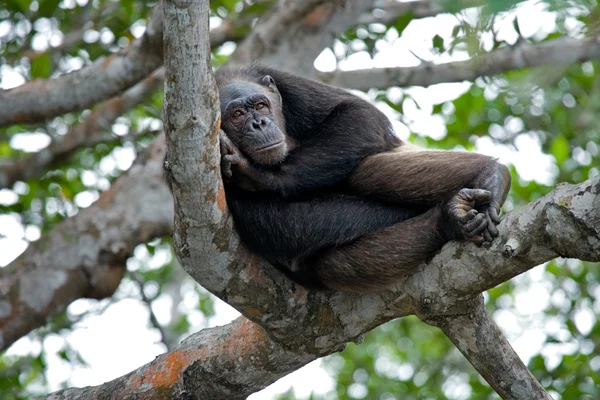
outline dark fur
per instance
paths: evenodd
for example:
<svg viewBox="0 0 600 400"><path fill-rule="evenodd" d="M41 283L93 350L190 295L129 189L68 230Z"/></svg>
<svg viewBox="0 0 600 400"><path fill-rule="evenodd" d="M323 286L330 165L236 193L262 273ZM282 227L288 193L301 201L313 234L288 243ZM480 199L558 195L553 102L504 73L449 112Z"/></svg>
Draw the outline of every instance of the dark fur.
<svg viewBox="0 0 600 400"><path fill-rule="evenodd" d="M276 169L263 170L262 173L272 173L276 182L271 190L282 196L288 196L331 187L340 183L353 172L365 157L392 149L402 145L400 139L394 135L388 118L371 104L343 90L262 66L251 67L231 69L221 68L216 75L218 88L223 89L229 82L248 81L259 85L266 75L272 76L282 99L283 113L285 121L285 131L298 147L290 152L285 162Z"/></svg>
<svg viewBox="0 0 600 400"><path fill-rule="evenodd" d="M497 212L507 194L510 177L506 169L491 158L471 153L414 151L407 147L394 134L388 119L373 105L343 90L262 66L252 66L241 68L221 68L216 75L222 98L222 110L238 96L254 92L268 94L273 104L280 98L285 123L276 123L291 145L277 162L264 164L252 156L253 148L239 141L248 134L274 136L266 130L249 132L222 121L225 132L240 149L240 157L223 154L224 158L233 159L232 178L226 181L227 202L241 237L251 250L267 259L303 285L361 292L382 289L413 270L415 266L433 256L447 240L470 238L476 241L491 240L496 233L491 208ZM478 188L491 191L491 196L467 190L463 188ZM273 106L272 120L277 120L278 106ZM268 86L269 80L272 76L276 88Z"/></svg>

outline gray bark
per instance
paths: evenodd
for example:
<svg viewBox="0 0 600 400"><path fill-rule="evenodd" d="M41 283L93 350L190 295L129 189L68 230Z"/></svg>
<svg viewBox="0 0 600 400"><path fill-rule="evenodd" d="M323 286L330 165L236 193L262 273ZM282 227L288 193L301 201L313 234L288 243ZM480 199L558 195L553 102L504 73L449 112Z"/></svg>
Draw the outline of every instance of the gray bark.
<svg viewBox="0 0 600 400"><path fill-rule="evenodd" d="M140 156L132 168L114 183L109 191L104 192L93 205L61 223L28 248L23 255L0 272L0 350L4 350L21 336L46 323L47 319L63 311L73 301L82 297L103 298L111 296L118 286L126 268L124 263L132 254L134 247L153 238L167 235L171 232L173 213L169 206L172 197L162 179L162 154L164 150L164 140L157 140L146 156Z"/></svg>
<svg viewBox="0 0 600 400"><path fill-rule="evenodd" d="M82 400L86 399L109 400L128 400L137 399L152 400L173 399L240 400L264 387L264 382L273 382L290 372L299 368L314 358L305 354L296 354L270 339L262 328L244 318L240 318L227 325L204 330L191 336L170 352L159 356L153 361L131 373L99 386L91 387L66 389L47 396L47 400Z"/></svg>
<svg viewBox="0 0 600 400"><path fill-rule="evenodd" d="M160 8L156 8L143 36L135 41L126 50L107 57L102 57L89 66L55 79L45 80L36 80L12 89L0 91L0 127L12 124L38 122L64 113L82 110L116 95L140 81L162 65L162 15Z"/></svg>
<svg viewBox="0 0 600 400"><path fill-rule="evenodd" d="M483 301L483 296L479 296L459 315L447 315L432 319L426 322L439 327L446 334L477 370L502 398L506 400L537 399L551 399L551 397L531 374L486 310Z"/></svg>
<svg viewBox="0 0 600 400"><path fill-rule="evenodd" d="M422 320L441 327L457 346L499 393L507 398L547 398L537 382L524 368L478 302L480 291L496 286L500 275L507 279L555 257L569 247L569 256L600 262L600 176L577 185L559 185L552 193L506 216L499 227L501 235L489 250L467 243L449 242L436 257L394 290L374 295L362 296L338 293L308 291L290 282L272 267L242 249L237 242L223 226L218 234L204 238L210 243L188 243L209 250L212 255L197 262L192 258L186 259L188 270L206 287L217 293L261 328L241 318L231 325L247 328L228 332L210 330L192 334L185 342L191 345L183 352L178 348L124 377L94 388L68 389L61 398L85 398L82 393L97 396L111 391L133 397L142 390L147 398L184 398L189 393L181 387L194 388L197 399L241 398L274 382L277 378L293 371L312 360L341 350L349 341L360 341L363 335L382 323L397 317L416 313ZM209 207L215 198L200 196L206 204L200 208ZM243 374L230 374L232 367L245 369ZM213 268L212 274L202 275L208 268ZM532 396L517 397L521 393L532 393ZM561 242L568 236L573 238L565 244ZM474 273L480 278L468 280ZM495 346L503 348L502 355ZM213 383L219 376L224 379Z"/></svg>
<svg viewBox="0 0 600 400"><path fill-rule="evenodd" d="M600 58L600 40L596 37L590 37L582 39L563 37L554 40L537 44L520 44L504 48L464 61L441 64L426 63L415 67L402 67L367 69L348 71L337 71L329 73L315 72L318 79L331 85L360 90L367 90L372 88L385 89L394 86L406 87L411 86L421 86L425 87L440 83L467 81L472 81L481 76L489 76L519 69L535 67L558 68L563 65L592 60Z"/></svg>
<svg viewBox="0 0 600 400"><path fill-rule="evenodd" d="M89 148L99 143L115 140L116 136L112 134L112 125L119 116L146 100L151 93L163 84L164 78L164 71L162 67L120 95L109 100L95 108L93 112L82 122L74 126L67 134L55 138L45 149L16 160L0 160L0 189L7 187L10 188L17 181L23 181L41 176L50 168L58 163L63 162L79 149L85 147Z"/></svg>
<svg viewBox="0 0 600 400"><path fill-rule="evenodd" d="M336 38L356 24L360 17L374 7L375 0L354 0L329 2L320 0L286 0L279 3L277 7L257 24L250 35L244 40L237 51L233 54L228 62L234 64L243 64L258 60L263 63L304 75L312 74L314 61L324 48L331 46Z"/></svg>

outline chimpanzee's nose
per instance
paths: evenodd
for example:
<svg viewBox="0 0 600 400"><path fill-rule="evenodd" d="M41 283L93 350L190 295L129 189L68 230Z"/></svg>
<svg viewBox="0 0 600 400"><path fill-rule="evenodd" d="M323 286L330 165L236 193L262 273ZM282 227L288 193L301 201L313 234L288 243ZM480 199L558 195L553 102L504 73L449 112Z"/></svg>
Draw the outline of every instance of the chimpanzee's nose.
<svg viewBox="0 0 600 400"><path fill-rule="evenodd" d="M254 119L252 122L252 128L256 130L261 130L265 127L267 122L265 117L259 117L258 119Z"/></svg>

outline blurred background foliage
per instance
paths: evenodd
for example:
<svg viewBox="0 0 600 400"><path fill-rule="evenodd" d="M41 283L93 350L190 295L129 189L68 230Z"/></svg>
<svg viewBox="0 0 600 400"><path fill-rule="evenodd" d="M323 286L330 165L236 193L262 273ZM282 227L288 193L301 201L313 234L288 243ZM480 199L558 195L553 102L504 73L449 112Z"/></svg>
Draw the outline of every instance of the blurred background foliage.
<svg viewBox="0 0 600 400"><path fill-rule="evenodd" d="M549 192L558 182L581 182L600 173L600 64L595 61L516 71L477 79L453 99L421 107L412 88L370 92L366 95L394 115L397 123L405 127L411 141L429 148L476 150L489 147L501 154L516 152L523 163L528 162L522 143L534 143L540 154L529 161L549 160L545 173L525 179L517 161L512 168L514 180L506 211L532 201ZM534 374L556 399L600 399L600 266L575 260L556 260L486 292L486 305ZM147 328L155 333L155 342L165 350L213 321L216 301L182 272L171 253L169 239L163 238L138 247L128 263L128 272L113 299L99 301L81 300L74 303L67 311L20 341L0 357L0 399L25 399L86 381L73 381L69 375L53 375L52 368L89 368L89 363L69 339L72 332L121 302L132 300L147 310ZM0 5L0 79L4 88L11 82L54 77L84 66L99 57L120 50L141 35L155 3L129 0L7 0ZM328 357L323 364L335 383L331 392L310 395L314 399L487 399L498 398L441 332L411 317L386 323L366 336L362 344L349 344L343 352ZM142 103L116 120L110 128L111 139L90 148L85 148L48 170L42 177L0 190L0 240L34 241L62 220L91 204L132 163L138 151L148 146L160 125L162 94L159 90ZM430 44L430 62L462 52L474 57L502 47L548 41L564 36L598 36L600 8L594 0L558 0L534 1L556 17L552 31L523 35L521 31L528 21L511 13L522 4L517 1L490 0L465 2L441 1L444 9L455 14L456 23L450 38L435 33L435 27L421 34ZM0 129L0 163L38 151L90 115L88 110L56 117L44 125L17 125ZM339 38L332 51L339 63L361 52L375 58L382 42L401 36L416 18L408 13L386 25L380 23L356 27ZM274 1L211 0L213 20L251 21L269 9ZM442 133L433 136L418 130L418 117L424 113L443 122ZM509 42L494 35L496 23L509 19L517 39ZM216 67L236 48L232 42L212 50ZM474 19L463 12L464 4L482 5ZM278 398L296 399L293 389ZM240 36L248 32L248 24L240 24Z"/></svg>

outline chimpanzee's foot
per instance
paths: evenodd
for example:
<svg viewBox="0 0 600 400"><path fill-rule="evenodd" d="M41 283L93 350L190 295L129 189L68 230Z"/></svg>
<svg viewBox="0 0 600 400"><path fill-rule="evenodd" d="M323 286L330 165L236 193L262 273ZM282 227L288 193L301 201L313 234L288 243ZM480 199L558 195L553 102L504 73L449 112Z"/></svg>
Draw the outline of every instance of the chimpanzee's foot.
<svg viewBox="0 0 600 400"><path fill-rule="evenodd" d="M511 183L511 175L509 169L505 166L498 163L495 170L490 173L480 177L474 185L478 188L489 191L490 197L486 200L476 201L475 208L480 213L485 214L488 223L487 230L484 234L487 242L500 234L496 226L500 221L499 212L509 192Z"/></svg>
<svg viewBox="0 0 600 400"><path fill-rule="evenodd" d="M447 204L447 213L454 221L461 235L467 240L480 244L484 242L491 242L496 235L493 235L489 227L489 216L484 212L479 212L475 207L475 203L480 203L489 202L491 195L489 191L481 189L473 189L463 188Z"/></svg>

